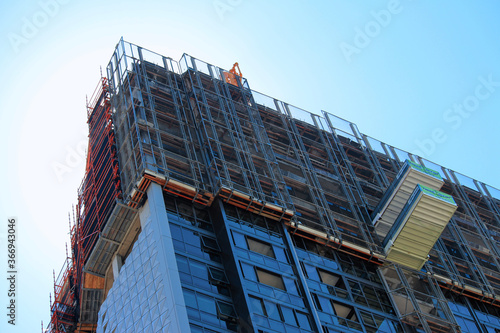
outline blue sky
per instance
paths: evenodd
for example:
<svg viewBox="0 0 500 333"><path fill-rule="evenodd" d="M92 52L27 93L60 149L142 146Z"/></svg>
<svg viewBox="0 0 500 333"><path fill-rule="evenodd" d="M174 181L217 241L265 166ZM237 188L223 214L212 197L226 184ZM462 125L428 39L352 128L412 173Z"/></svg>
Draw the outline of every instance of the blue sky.
<svg viewBox="0 0 500 333"><path fill-rule="evenodd" d="M2 189L0 196L0 270L6 271L6 222L9 215L19 218L18 243L18 325L12 327L6 323L5 315L0 313L0 332L34 332L49 320L49 293L53 292L52 269L58 274L65 256L65 244L68 240L68 215L77 199L77 190L84 173L83 147L86 141L86 95L91 95L100 77L100 67L105 68L120 37L151 50L178 60L185 53L223 68L229 68L237 61L251 88L314 113L324 110L355 123L362 133L407 151L418 152L427 159L500 189L497 171L500 159L497 149L500 137L498 129L500 98L500 19L500 4L493 0L474 2L408 0L392 1L336 0L326 1L196 0L176 1L110 1L43 0L0 3L0 151L2 158L0 173ZM2 277L0 284L0 308L5 308L7 284ZM54 167L65 165L64 173L57 173Z"/></svg>

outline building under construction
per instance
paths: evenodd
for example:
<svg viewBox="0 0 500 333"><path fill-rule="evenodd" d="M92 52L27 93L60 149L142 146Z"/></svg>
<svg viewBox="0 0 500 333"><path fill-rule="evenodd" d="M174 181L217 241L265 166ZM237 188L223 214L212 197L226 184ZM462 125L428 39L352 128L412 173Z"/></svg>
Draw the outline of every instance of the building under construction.
<svg viewBox="0 0 500 333"><path fill-rule="evenodd" d="M49 332L325 332L500 332L500 193L497 189L362 134L354 124L325 112L316 115L251 90L236 64L229 72L187 55L176 61L121 40L88 105L89 143L85 176L81 184L71 235L71 250L55 285Z"/></svg>

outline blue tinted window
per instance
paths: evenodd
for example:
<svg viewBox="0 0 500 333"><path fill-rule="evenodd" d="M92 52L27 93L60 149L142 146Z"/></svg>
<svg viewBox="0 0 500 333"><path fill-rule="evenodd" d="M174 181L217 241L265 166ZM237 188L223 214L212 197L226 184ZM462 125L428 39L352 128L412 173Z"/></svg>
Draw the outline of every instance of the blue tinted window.
<svg viewBox="0 0 500 333"><path fill-rule="evenodd" d="M187 253L201 257L203 257L203 253L201 249L199 244L195 244L195 246L189 244L185 244L186 251Z"/></svg>
<svg viewBox="0 0 500 333"><path fill-rule="evenodd" d="M196 326L190 325L191 331L191 333L204 333L204 332L203 328Z"/></svg>
<svg viewBox="0 0 500 333"><path fill-rule="evenodd" d="M189 284L192 284L192 279L191 275L186 273L180 272L179 273L179 274L181 282Z"/></svg>
<svg viewBox="0 0 500 333"><path fill-rule="evenodd" d="M307 314L297 311L296 314L297 320L299 324L299 328L300 327L304 329L310 330L311 328L310 324L309 317Z"/></svg>
<svg viewBox="0 0 500 333"><path fill-rule="evenodd" d="M200 294L199 293L197 298L200 310L214 314L216 314L216 308L214 298L210 297Z"/></svg>
<svg viewBox="0 0 500 333"><path fill-rule="evenodd" d="M298 295L298 291L295 282L295 280L289 278L283 277L283 280L287 291L292 294L297 295Z"/></svg>
<svg viewBox="0 0 500 333"><path fill-rule="evenodd" d="M257 281L257 280L253 266L243 263L241 263L241 265L243 272L244 277L252 281Z"/></svg>
<svg viewBox="0 0 500 333"><path fill-rule="evenodd" d="M468 309L463 305L456 303L454 303L456 307L458 310L458 312L463 314L470 315L470 313Z"/></svg>
<svg viewBox="0 0 500 333"><path fill-rule="evenodd" d="M186 305L191 307L196 308L198 307L196 299L195 293L189 290L183 289L184 297Z"/></svg>
<svg viewBox="0 0 500 333"><path fill-rule="evenodd" d="M206 265L196 261L192 260L191 260L190 264L191 274L196 277L208 279L208 275Z"/></svg>
<svg viewBox="0 0 500 333"><path fill-rule="evenodd" d="M189 266L187 258L180 256L176 256L177 261L178 269L180 272L189 273Z"/></svg>
<svg viewBox="0 0 500 333"><path fill-rule="evenodd" d="M288 263L288 260L284 249L279 247L274 247L275 256L278 261Z"/></svg>
<svg viewBox="0 0 500 333"><path fill-rule="evenodd" d="M395 326L394 323L387 319L383 319L383 320L380 324L378 330L378 332L387 332L391 333L394 332L398 332L398 331Z"/></svg>
<svg viewBox="0 0 500 333"><path fill-rule="evenodd" d="M297 322L296 321L294 312L292 309L285 306L281 306L281 308L283 316L284 321L288 324L292 325L297 326Z"/></svg>
<svg viewBox="0 0 500 333"><path fill-rule="evenodd" d="M317 297L321 307L322 311L327 313L334 314L331 303L329 299L318 295Z"/></svg>
<svg viewBox="0 0 500 333"><path fill-rule="evenodd" d="M174 239L173 240L173 245L175 250L184 252L185 250L184 243L181 241Z"/></svg>
<svg viewBox="0 0 500 333"><path fill-rule="evenodd" d="M184 240L184 242L195 246L199 246L200 242L199 236L194 232L188 229L183 229L182 232Z"/></svg>
<svg viewBox="0 0 500 333"><path fill-rule="evenodd" d="M257 314L265 316L265 311L264 307L263 302L261 299L252 297L249 297L250 305L252 312Z"/></svg>
<svg viewBox="0 0 500 333"><path fill-rule="evenodd" d="M246 241L244 235L241 234L234 231L233 232L233 236L234 244L239 247L247 248L246 243Z"/></svg>
<svg viewBox="0 0 500 333"><path fill-rule="evenodd" d="M191 330L191 333L217 333L216 331L201 327L200 327L196 325L191 324L190 326Z"/></svg>
<svg viewBox="0 0 500 333"><path fill-rule="evenodd" d="M267 314L269 318L277 320L281 320L281 318L277 304L268 301L264 301Z"/></svg>
<svg viewBox="0 0 500 333"><path fill-rule="evenodd" d="M213 267L209 267L209 274L210 278L212 281L224 284L228 284L228 280L223 270L217 269Z"/></svg>
<svg viewBox="0 0 500 333"><path fill-rule="evenodd" d="M211 286L209 282L206 277L202 278L199 278L195 276L193 276L192 279L192 284L197 287L207 290L211 291Z"/></svg>
<svg viewBox="0 0 500 333"><path fill-rule="evenodd" d="M487 325L485 325L486 329L488 333L497 333L498 331L498 329L494 327Z"/></svg>
<svg viewBox="0 0 500 333"><path fill-rule="evenodd" d="M220 251L219 247L215 239L206 236L202 236L201 238L203 247L207 250L212 251L216 251L216 252Z"/></svg>
<svg viewBox="0 0 500 333"><path fill-rule="evenodd" d="M218 312L221 318L226 319L234 318L236 317L236 313L234 307L230 304L225 302L219 301L217 301Z"/></svg>
<svg viewBox="0 0 500 333"><path fill-rule="evenodd" d="M304 264L304 266L307 276L311 279L316 281L320 281L320 279L316 268L310 265L306 264Z"/></svg>
<svg viewBox="0 0 500 333"><path fill-rule="evenodd" d="M172 224L170 224L170 228L172 236L172 238L179 240L182 240L182 231L180 227L176 225Z"/></svg>

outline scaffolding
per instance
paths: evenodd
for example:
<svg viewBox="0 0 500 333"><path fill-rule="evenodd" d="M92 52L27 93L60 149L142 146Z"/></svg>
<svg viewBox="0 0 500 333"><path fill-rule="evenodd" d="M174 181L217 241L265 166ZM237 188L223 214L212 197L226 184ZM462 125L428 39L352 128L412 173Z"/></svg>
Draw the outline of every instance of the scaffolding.
<svg viewBox="0 0 500 333"><path fill-rule="evenodd" d="M396 265L387 265L379 269L387 290L392 299L401 321L406 325L417 330L422 330L426 332L461 332L448 305L447 301L440 289L438 283L431 276L421 272L409 270Z"/></svg>
<svg viewBox="0 0 500 333"><path fill-rule="evenodd" d="M149 182L157 182L170 194L188 199L197 204L209 207L216 196L230 204L284 223L292 232L367 260L382 263L385 259L382 243L372 224L372 215L406 160L438 170L444 181L442 192L453 196L459 208L430 254L430 261L423 269L440 271L438 260L447 260L453 265L465 259L461 274L453 266L443 276L453 281L460 279L464 285L476 286L484 295L493 295L499 283L498 264L492 253L498 256L500 200L490 194L494 189L472 180L473 186L463 186L454 172L362 134L354 124L326 112L316 115L251 90L238 68L227 71L185 54L178 62L121 40L108 67L108 74L119 147L120 172L127 204L132 207L139 207ZM461 256L446 243L451 232L454 247L463 245L467 253ZM465 274L470 270L474 277Z"/></svg>
<svg viewBox="0 0 500 333"><path fill-rule="evenodd" d="M371 253L380 252L378 240L373 238L368 201L365 197L359 176L373 187L385 184L387 177L372 173L372 161L360 144L338 134L332 123L338 119L326 113L324 117L319 117L251 90L236 66L229 72L184 54L179 63L121 40L108 68L116 128L120 166L120 177L123 182L126 203L135 208L140 205L146 188L151 181L158 183L171 194L189 199L200 205L210 205L215 197L249 211L292 225L299 223L324 231L344 243L349 242L358 247L367 248ZM302 112L307 117L306 121L294 117L296 112ZM227 80L231 76L238 76L238 80ZM377 188L377 195L381 195L383 189ZM349 162L348 157L353 157L354 162Z"/></svg>
<svg viewBox="0 0 500 333"><path fill-rule="evenodd" d="M187 199L200 208L210 206L215 199L284 224L291 233L381 266L380 272L386 277L386 286L396 305L402 300L413 306L412 311L400 310L401 320L416 329L459 331L445 305L444 291L466 296L490 306L500 307L500 191L362 134L354 124L323 111L319 116L251 90L237 65L227 71L184 54L179 62L121 40L107 67L107 78L103 78L88 103L89 145L86 173L79 191L76 226L72 233L72 255L57 283L51 326L57 332L59 323L65 322L82 331L93 331L103 292L103 281L106 270L137 210L144 203L146 190L151 182L159 184L168 195ZM407 161L438 171L441 180L442 192L453 197L458 208L430 253L421 271L406 270L388 260L383 247L384 233L377 232L371 221ZM434 314L422 304L422 283L426 286L425 297L440 304Z"/></svg>
<svg viewBox="0 0 500 333"><path fill-rule="evenodd" d="M74 270L72 258L67 255L62 268L57 278L54 271L54 302L51 301L51 320L49 324L49 332L59 333L60 332L71 332L74 330L76 322L76 301L74 297L74 291L76 286L74 282L73 275Z"/></svg>
<svg viewBox="0 0 500 333"><path fill-rule="evenodd" d="M200 205L209 205L213 199L208 175L206 171L197 132L188 111L190 106L184 88L184 83L176 73L177 64L169 58L160 57L134 45L121 42L107 68L112 98L111 102L115 111L115 121L120 163L120 177L123 182L123 191L128 195L124 198L128 205L135 208L140 205L149 182L153 181L162 185L167 192L186 198ZM153 56L156 63L144 59Z"/></svg>
<svg viewBox="0 0 500 333"><path fill-rule="evenodd" d="M94 332L97 315L102 298L104 278L85 273L84 266L117 200L121 198L121 187L118 162L116 154L116 145L109 98L108 79L102 77L93 94L87 104L87 111L89 131L89 140L87 156L86 172L78 192L78 199L76 223L71 230L71 257L67 258L62 274L63 282L54 283L59 296L61 290L65 291L63 299L71 301L72 306L61 306L60 297L55 297L53 308L58 310L52 312L51 332ZM63 330L59 324L60 318L64 318L65 325ZM67 288L68 282L72 288Z"/></svg>

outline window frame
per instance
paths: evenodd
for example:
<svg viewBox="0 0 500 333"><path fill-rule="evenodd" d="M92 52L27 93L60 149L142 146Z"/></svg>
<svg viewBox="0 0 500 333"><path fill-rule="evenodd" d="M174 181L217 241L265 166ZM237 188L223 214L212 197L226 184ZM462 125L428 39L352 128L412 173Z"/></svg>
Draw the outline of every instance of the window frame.
<svg viewBox="0 0 500 333"><path fill-rule="evenodd" d="M217 315L218 318L224 321L235 322L237 321L237 314L234 305L227 302L216 299L215 299ZM223 305L231 308L231 313L229 314L222 310L221 305Z"/></svg>
<svg viewBox="0 0 500 333"><path fill-rule="evenodd" d="M272 272L268 270L260 268L261 267L255 267L255 271L258 282L270 287L281 290L285 292L287 292L287 291L283 278L283 276L277 273ZM280 283L280 286L276 286L260 281L265 278L259 275L259 271L260 272L269 276L273 276L274 277L279 278Z"/></svg>
<svg viewBox="0 0 500 333"><path fill-rule="evenodd" d="M272 244L258 239L253 237L247 236L245 237L246 241L248 250L268 257L274 259L276 259L276 255ZM268 251L265 252L269 252L273 255L270 255L266 253L263 252L265 251L257 251L257 248L252 248L251 244L255 244L256 243L262 246L268 246Z"/></svg>

